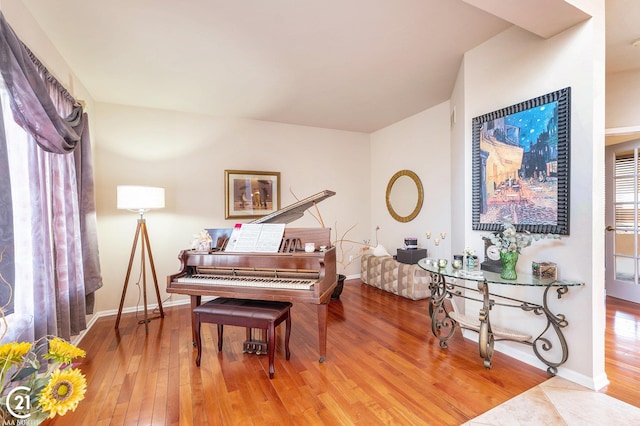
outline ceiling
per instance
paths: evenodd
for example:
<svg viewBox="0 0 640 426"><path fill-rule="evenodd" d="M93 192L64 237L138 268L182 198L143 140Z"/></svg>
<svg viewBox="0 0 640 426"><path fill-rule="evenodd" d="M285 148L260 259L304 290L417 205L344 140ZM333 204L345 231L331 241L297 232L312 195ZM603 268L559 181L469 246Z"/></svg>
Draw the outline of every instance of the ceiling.
<svg viewBox="0 0 640 426"><path fill-rule="evenodd" d="M21 0L95 101L229 117L239 117L327 128L364 132L375 131L449 99L464 53L515 24L543 37L549 37L589 17L563 0L351 0L302 1L298 0L191 0L180 2L172 0L113 0L96 3L84 0ZM607 70L614 71L640 68L640 46L633 48L630 42L640 38L640 2L636 0L607 0Z"/></svg>

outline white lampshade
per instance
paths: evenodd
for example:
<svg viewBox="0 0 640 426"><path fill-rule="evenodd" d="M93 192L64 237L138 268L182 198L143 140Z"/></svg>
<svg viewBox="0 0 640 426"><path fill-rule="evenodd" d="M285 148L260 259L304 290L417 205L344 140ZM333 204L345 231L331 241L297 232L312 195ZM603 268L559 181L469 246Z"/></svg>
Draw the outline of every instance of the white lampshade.
<svg viewBox="0 0 640 426"><path fill-rule="evenodd" d="M145 211L150 209L165 208L165 188L144 186L119 185L117 188L117 208L139 211Z"/></svg>

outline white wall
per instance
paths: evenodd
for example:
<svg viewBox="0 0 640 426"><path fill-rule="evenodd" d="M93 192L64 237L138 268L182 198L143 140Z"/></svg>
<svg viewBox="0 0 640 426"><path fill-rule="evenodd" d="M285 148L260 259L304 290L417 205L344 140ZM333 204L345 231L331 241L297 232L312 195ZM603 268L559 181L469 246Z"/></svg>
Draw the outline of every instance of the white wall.
<svg viewBox="0 0 640 426"><path fill-rule="evenodd" d="M449 139L449 101L441 104L371 134L371 223L373 227L379 226L378 240L392 255L396 254L396 249L403 247L405 237L417 237L419 247L428 249L430 256L445 257L449 258L450 246L448 237L436 248L433 241L440 232L451 233L450 188L451 171L449 166L450 158ZM424 191L424 202L421 210L417 217L409 222L402 223L397 221L388 213L386 205L386 189L389 181L396 172L406 169L415 172L421 180ZM428 241L425 235L428 230L434 235Z"/></svg>
<svg viewBox="0 0 640 426"><path fill-rule="evenodd" d="M465 241L482 253L481 233L471 230L471 119L476 117L568 86L572 87L571 115L570 236L564 238L561 244L541 241L522 251L517 270L529 270L532 260L551 260L558 263L560 278L583 281L586 285L582 288L572 289L560 300L550 296L551 312L566 314L570 326L563 330L570 349L570 358L560 369L559 374L592 388L598 388L607 383L604 368L604 243L601 231L604 227L604 69L604 33L603 14L546 41L514 27L467 53L464 60L464 71L458 81L464 87L457 90L455 102L465 101L463 105L454 104L458 112L464 112L464 132L455 131L452 149L458 152L464 150L465 155L453 157L454 168L466 171L464 204L456 207L465 210ZM500 325L532 332L540 326L540 321L532 317L526 320L516 320L496 309L492 313L492 320ZM520 359L544 367L532 354L528 346L504 344L497 347ZM540 289L502 289L506 293L525 298L541 298Z"/></svg>
<svg viewBox="0 0 640 426"><path fill-rule="evenodd" d="M366 134L248 120L231 120L207 116L98 103L95 109L96 126L93 130L96 162L97 204L101 262L105 286L97 296L96 311L117 310L136 226L137 215L116 209L116 186L120 184L136 184L166 187L166 209L148 212L147 222L161 293L165 297L166 277L179 271L178 251L189 247L192 237L204 228L231 227L241 220L225 220L224 189L224 169L267 171L281 172L281 207L297 202L292 192L301 199L326 189L335 191L336 195L321 202L318 206L326 226L333 228L336 223L339 229L357 225L348 235L357 242L371 237L370 216L369 160L370 156L369 138ZM307 212L304 217L288 225L292 227L320 227L319 223ZM125 306L135 305L138 295L133 275ZM339 264L339 271L351 275L359 275L359 264L355 262L345 269ZM185 298L173 295L172 300Z"/></svg>
<svg viewBox="0 0 640 426"><path fill-rule="evenodd" d="M637 128L640 126L640 100L640 71L635 70L608 74L606 76L606 85L607 89L606 98L606 128L610 129L634 127Z"/></svg>

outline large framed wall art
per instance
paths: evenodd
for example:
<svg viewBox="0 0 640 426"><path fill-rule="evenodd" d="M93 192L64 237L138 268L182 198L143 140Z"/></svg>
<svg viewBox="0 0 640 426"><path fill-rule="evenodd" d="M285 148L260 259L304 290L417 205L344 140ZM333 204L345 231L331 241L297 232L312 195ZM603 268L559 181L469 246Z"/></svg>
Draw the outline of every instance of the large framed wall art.
<svg viewBox="0 0 640 426"><path fill-rule="evenodd" d="M272 213L280 209L280 172L251 171L237 170L225 170L225 219L240 218L258 218Z"/></svg>
<svg viewBox="0 0 640 426"><path fill-rule="evenodd" d="M509 107L474 118L472 124L472 230L501 231L503 223L511 221L519 232L569 234L570 116L570 86Z"/></svg>

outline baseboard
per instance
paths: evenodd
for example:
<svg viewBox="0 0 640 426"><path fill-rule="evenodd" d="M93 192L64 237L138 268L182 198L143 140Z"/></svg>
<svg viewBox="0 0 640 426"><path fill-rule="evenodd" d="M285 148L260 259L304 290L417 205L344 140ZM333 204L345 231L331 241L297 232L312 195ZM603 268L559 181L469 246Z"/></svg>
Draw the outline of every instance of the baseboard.
<svg viewBox="0 0 640 426"><path fill-rule="evenodd" d="M98 319L106 317L114 316L114 324L115 322L115 317L118 312L117 308L110 310L100 311L92 315L87 324L87 328L77 335L72 337L71 342L72 344L77 345L82 341L83 337L87 334ZM163 308L186 305L186 304L190 304L190 299L180 299L172 301L167 301L163 302ZM135 306L122 309L123 314L139 312L144 311L144 306ZM158 308L158 304L149 304L147 308L150 312ZM202 297L203 302L214 299L213 297Z"/></svg>
<svg viewBox="0 0 640 426"><path fill-rule="evenodd" d="M494 351L499 352L537 368L546 371L548 366L542 362L531 352L520 350L517 343L501 342L494 342ZM606 373L599 377L591 378L577 372L563 365L558 368L557 376L586 387L592 390L597 391L609 384ZM479 341L479 333L469 330L463 330L463 337L476 343ZM493 368L500 368L494 365Z"/></svg>

